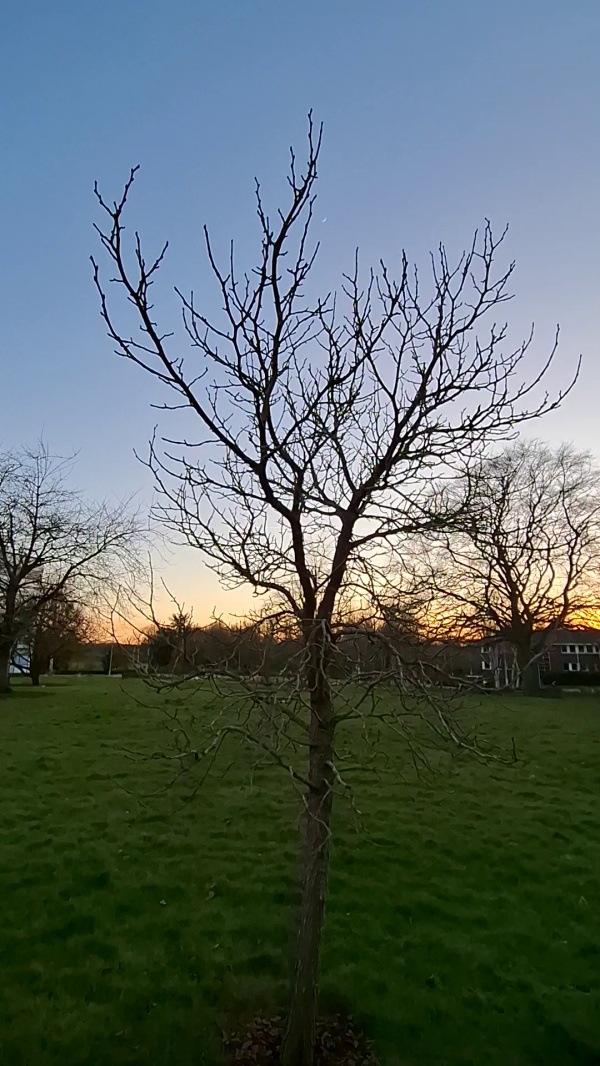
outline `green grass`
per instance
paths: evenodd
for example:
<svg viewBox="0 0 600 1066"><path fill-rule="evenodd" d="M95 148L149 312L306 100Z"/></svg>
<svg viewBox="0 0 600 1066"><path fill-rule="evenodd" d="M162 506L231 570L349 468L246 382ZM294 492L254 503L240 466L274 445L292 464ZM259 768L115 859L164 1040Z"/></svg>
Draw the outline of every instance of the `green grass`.
<svg viewBox="0 0 600 1066"><path fill-rule="evenodd" d="M247 751L233 745L193 801L183 805L187 784L166 794L167 803L135 798L166 783L172 764L131 761L122 749L162 745L161 715L131 699L115 679L56 681L35 693L23 686L0 706L0 1062L1 1066L107 1064L181 1065L220 1062L220 1031L231 1019L257 1007L284 1004L291 911L295 898L297 803L284 775L276 768L251 773ZM589 1066L600 1061L600 700L582 696L560 701L488 700L472 712L497 742L515 737L520 760L515 766L483 766L463 757L444 763L438 775L415 777L398 740L395 755L407 772L360 780L355 795L361 818L342 800L337 808L323 974L323 1004L348 1008L373 1038L384 1066ZM127 691L143 697L142 684L130 682Z"/></svg>

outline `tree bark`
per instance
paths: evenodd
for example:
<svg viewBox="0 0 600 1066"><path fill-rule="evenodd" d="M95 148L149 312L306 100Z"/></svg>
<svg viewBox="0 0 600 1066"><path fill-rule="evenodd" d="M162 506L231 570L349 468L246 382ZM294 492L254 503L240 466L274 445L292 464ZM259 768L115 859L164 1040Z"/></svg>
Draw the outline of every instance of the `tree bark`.
<svg viewBox="0 0 600 1066"><path fill-rule="evenodd" d="M30 658L29 674L31 679L32 685L36 687L40 686L40 678L42 674L47 672L49 667L49 656L41 650L39 640L35 640Z"/></svg>
<svg viewBox="0 0 600 1066"><path fill-rule="evenodd" d="M304 826L301 859L301 897L295 956L292 975L290 1007L281 1050L281 1066L312 1066L315 1046L321 946L324 928L329 862L330 825L333 799L334 717L332 698L328 679L322 667L311 672L311 716L309 734L309 789L305 798Z"/></svg>
<svg viewBox="0 0 600 1066"><path fill-rule="evenodd" d="M14 579L10 577L1 606L2 622L0 630L0 696L9 695L11 691L10 672L10 666L12 653L15 642L15 619L18 587Z"/></svg>
<svg viewBox="0 0 600 1066"><path fill-rule="evenodd" d="M0 696L7 695L11 693L10 676L9 671L11 658L12 644L9 646L0 643Z"/></svg>
<svg viewBox="0 0 600 1066"><path fill-rule="evenodd" d="M542 690L539 678L539 663L538 659L532 659L533 653L530 647L519 647L517 650L517 661L519 670L521 685L521 693L525 696L541 696Z"/></svg>

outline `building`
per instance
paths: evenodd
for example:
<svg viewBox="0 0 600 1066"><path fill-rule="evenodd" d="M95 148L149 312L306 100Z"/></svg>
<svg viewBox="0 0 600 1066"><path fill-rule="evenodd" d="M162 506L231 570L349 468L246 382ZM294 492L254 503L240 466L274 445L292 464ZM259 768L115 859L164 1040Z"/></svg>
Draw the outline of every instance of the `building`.
<svg viewBox="0 0 600 1066"><path fill-rule="evenodd" d="M541 678L559 675L597 674L600 678L600 630L592 629L565 629L558 630L553 634L551 644L540 658L539 665Z"/></svg>
<svg viewBox="0 0 600 1066"><path fill-rule="evenodd" d="M583 681L582 675L586 675L584 684L596 680L600 683L600 630L589 628L562 628L548 634L545 649L538 655L538 666L541 685L560 684L570 680L574 683ZM514 648L508 641L487 639L462 645L453 658L454 672L470 681L479 681L487 687L499 688L512 687L518 684L518 672Z"/></svg>

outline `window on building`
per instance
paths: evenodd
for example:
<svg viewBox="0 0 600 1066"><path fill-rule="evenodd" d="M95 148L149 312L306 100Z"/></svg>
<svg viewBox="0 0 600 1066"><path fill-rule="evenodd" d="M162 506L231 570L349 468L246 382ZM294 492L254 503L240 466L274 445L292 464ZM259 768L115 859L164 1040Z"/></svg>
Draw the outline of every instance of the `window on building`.
<svg viewBox="0 0 600 1066"><path fill-rule="evenodd" d="M563 671L572 672L579 672L581 668L579 662L568 662L563 664Z"/></svg>
<svg viewBox="0 0 600 1066"><path fill-rule="evenodd" d="M591 654L598 655L598 644L565 644L560 646L560 650L562 654Z"/></svg>

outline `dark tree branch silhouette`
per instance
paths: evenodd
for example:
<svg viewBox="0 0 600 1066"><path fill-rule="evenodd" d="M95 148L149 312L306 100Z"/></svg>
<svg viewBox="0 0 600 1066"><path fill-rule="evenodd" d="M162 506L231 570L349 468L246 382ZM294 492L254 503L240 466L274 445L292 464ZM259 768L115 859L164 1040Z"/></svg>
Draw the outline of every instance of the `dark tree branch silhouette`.
<svg viewBox="0 0 600 1066"><path fill-rule="evenodd" d="M9 669L12 651L16 643L32 632L38 616L67 591L75 602L87 602L97 592L106 590L123 570L132 570L136 565L135 546L141 530L138 516L131 513L127 505L88 504L80 493L67 486L72 462L51 455L41 444L38 449L0 455L0 695L10 692Z"/></svg>
<svg viewBox="0 0 600 1066"><path fill-rule="evenodd" d="M34 616L31 628L23 639L29 650L29 673L33 686L39 686L41 675L48 671L53 662L55 668L66 655L80 643L90 639L90 635L93 631L93 623L88 604L81 604L81 589L74 599L69 594L69 590L65 587L39 608Z"/></svg>
<svg viewBox="0 0 600 1066"><path fill-rule="evenodd" d="M120 199L110 204L95 190L107 224L97 232L114 271L113 280L137 317L141 332L134 334L120 325L94 262L94 276L104 320L118 353L156 379L174 398L166 407L187 410L200 435L153 438L149 460L158 488L157 520L197 549L227 584L248 584L299 631L302 649L302 690L309 708L293 724L305 754L301 900L290 1007L282 1051L283 1066L310 1066L314 1046L320 949L323 934L333 793L341 778L336 761L336 701L332 684L337 642L349 614L360 607L387 546L412 533L445 527L457 517L448 493L433 490L441 474L450 481L492 442L509 438L518 426L558 406L562 397L536 394L554 352L534 375L524 376L531 337L515 348L507 348L507 328L493 319L508 298L513 265L498 270L496 262L501 245L488 222L453 266L442 245L431 259L431 276L425 289L404 255L397 278L383 263L362 282L357 258L339 297L308 298L307 285L317 251L310 238L321 133L309 119L307 162L301 172L292 151L287 206L270 219L257 185L257 210L261 241L257 265L250 274L238 274L233 251L222 267L206 230L206 250L223 304L220 320L210 321L193 295L179 291L188 356L172 333L162 331L155 318L150 292L168 247L148 261L136 233L131 261L124 240L124 217L137 169L132 170Z"/></svg>
<svg viewBox="0 0 600 1066"><path fill-rule="evenodd" d="M465 492L469 502L452 532L436 536L422 580L437 598L436 610L447 628L474 639L483 636L509 642L514 648L523 693L531 695L540 691L538 661L554 631L565 624L596 617L600 604L600 473L592 457L567 445L553 449L538 441L520 442L472 468Z"/></svg>

